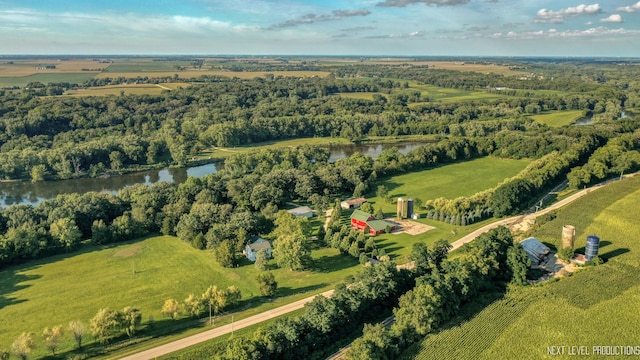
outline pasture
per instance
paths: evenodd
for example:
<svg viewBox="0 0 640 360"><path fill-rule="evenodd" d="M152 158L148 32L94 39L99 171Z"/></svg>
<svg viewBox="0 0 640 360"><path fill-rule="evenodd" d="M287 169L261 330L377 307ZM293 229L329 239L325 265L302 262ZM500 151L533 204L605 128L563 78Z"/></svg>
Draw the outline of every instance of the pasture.
<svg viewBox="0 0 640 360"><path fill-rule="evenodd" d="M548 353L548 347L561 345L584 346L592 357L601 358L594 351L593 346L604 345L637 346L637 341L640 337L640 314L637 310L640 306L640 279L637 275L640 271L640 229L637 225L637 215L628 209L638 208L640 201L640 177L636 177L613 183L586 196L558 211L557 218L545 224L533 235L550 245L559 246L562 226L568 224L576 226L576 247L578 251L583 250L587 235L597 234L601 239L599 256L606 260L605 264L595 267L580 269L571 276L541 285L515 289L475 314L467 314L444 325L444 330L427 338L421 343L406 351L403 358L428 359L436 352L441 359L473 358L478 359L530 359L558 358Z"/></svg>
<svg viewBox="0 0 640 360"><path fill-rule="evenodd" d="M560 127L572 124L573 123L584 116L584 112L581 110L572 110L570 111L557 111L545 113L537 115L531 115L530 117L537 122L548 125L550 127Z"/></svg>
<svg viewBox="0 0 640 360"><path fill-rule="evenodd" d="M121 244L104 249L89 245L76 254L55 256L16 267L5 269L0 272L0 318L7 320L0 329L0 349L9 348L14 339L23 331L35 332L37 349L33 352L36 358L47 354L40 336L43 328L61 324L65 327L71 320L82 320L86 325L99 309L107 307L119 310L130 305L140 308L143 316L143 327L147 325L150 315L157 321L156 329L165 318L160 311L164 300L172 297L182 302L191 292L199 296L212 284L222 289L235 284L242 292L241 313L236 313L235 318L240 319L334 287L336 283L359 270L360 266L356 259L340 254L335 249L318 249L312 254L317 264L310 271L294 272L284 269L277 269L271 264L279 287L276 300L265 302L261 296L256 279L257 272L252 263L243 260L240 267L230 269L221 267L214 260L210 251L196 250L188 244L170 236L159 236ZM73 338L68 333L59 349L64 352L73 348ZM197 332L198 327L183 333L182 336Z"/></svg>

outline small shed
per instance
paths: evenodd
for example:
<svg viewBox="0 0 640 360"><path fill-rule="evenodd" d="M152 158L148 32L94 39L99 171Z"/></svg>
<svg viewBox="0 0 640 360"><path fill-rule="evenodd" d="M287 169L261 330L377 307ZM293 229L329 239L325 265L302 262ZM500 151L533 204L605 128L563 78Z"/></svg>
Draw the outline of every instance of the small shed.
<svg viewBox="0 0 640 360"><path fill-rule="evenodd" d="M271 245L269 241L259 237L253 241L246 245L243 253L250 261L255 262L257 254L260 250L264 249L267 254L267 258L271 258Z"/></svg>
<svg viewBox="0 0 640 360"><path fill-rule="evenodd" d="M522 247L534 266L538 264L549 254L550 250L549 248L537 239L532 237L523 240L519 243Z"/></svg>
<svg viewBox="0 0 640 360"><path fill-rule="evenodd" d="M314 216L315 214L314 210L307 206L302 206L292 209L286 211L296 217L303 217L310 218Z"/></svg>
<svg viewBox="0 0 640 360"><path fill-rule="evenodd" d="M368 201L364 198L350 198L343 201L341 203L341 208L342 208L346 210L359 208L363 203L367 202Z"/></svg>

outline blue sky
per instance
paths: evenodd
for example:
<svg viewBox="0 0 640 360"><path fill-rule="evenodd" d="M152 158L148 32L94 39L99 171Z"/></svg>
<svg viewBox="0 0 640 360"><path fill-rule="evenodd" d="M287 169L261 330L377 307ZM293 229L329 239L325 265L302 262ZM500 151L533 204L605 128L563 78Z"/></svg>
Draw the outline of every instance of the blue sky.
<svg viewBox="0 0 640 360"><path fill-rule="evenodd" d="M579 56L640 57L640 1L608 0L598 3L556 0L228 0L0 0L0 54L219 54L348 55L503 56Z"/></svg>

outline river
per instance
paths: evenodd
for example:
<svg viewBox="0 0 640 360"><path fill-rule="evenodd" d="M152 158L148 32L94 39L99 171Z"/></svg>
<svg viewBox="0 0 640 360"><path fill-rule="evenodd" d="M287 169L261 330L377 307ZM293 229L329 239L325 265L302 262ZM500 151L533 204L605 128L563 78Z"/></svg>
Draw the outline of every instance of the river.
<svg viewBox="0 0 640 360"><path fill-rule="evenodd" d="M75 193L84 193L92 191L98 192L117 193L120 189L137 184L144 184L149 185L162 181L181 183L185 181L189 176L200 177L216 172L222 165L221 163L213 163L204 165L185 168L168 168L160 170L152 170L102 178L87 178L33 183L29 182L10 182L0 183L0 207L5 207L16 204L29 204L35 206L45 200L55 198L58 194ZM334 162L339 159L350 156L357 151L376 158L383 150L396 146L403 155L425 144L424 142L404 142L406 143L361 145L339 145L331 146L329 162Z"/></svg>

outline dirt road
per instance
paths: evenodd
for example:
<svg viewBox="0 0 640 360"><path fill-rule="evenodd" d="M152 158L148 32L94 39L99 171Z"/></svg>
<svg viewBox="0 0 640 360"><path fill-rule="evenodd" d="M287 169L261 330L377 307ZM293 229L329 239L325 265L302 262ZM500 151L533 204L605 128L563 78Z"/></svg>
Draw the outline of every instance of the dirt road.
<svg viewBox="0 0 640 360"><path fill-rule="evenodd" d="M286 305L237 321L232 324L225 325L182 339L163 345L132 355L122 358L124 360L144 360L153 359L158 356L164 355L212 339L255 324L277 317L302 308L307 303L311 302L316 296L321 295L329 297L333 294L334 290L330 290L320 294L309 297Z"/></svg>
<svg viewBox="0 0 640 360"><path fill-rule="evenodd" d="M487 225L467 235L452 243L452 251L472 241L478 236L489 231L499 226L506 225L506 226L529 221L547 213L562 207L570 203L587 194L600 188L605 185L601 184L580 191L546 208L532 214L516 216L497 221Z"/></svg>

